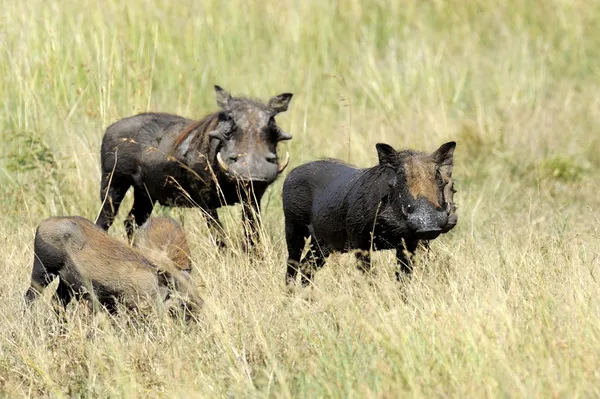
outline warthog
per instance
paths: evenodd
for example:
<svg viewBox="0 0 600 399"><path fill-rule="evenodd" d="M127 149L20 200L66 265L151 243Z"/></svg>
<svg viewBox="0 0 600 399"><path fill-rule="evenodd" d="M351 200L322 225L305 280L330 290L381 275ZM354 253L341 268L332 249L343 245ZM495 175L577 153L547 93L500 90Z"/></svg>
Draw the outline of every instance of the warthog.
<svg viewBox="0 0 600 399"><path fill-rule="evenodd" d="M370 270L370 250L395 249L399 269L407 273L412 271L411 258L421 240L431 240L453 228L457 221L453 200L452 171L455 142L448 142L431 154L407 150L398 152L386 144L376 144L380 164L366 169L359 169L337 160L321 160L304 164L292 170L286 178L283 188L283 203L288 254L286 284L290 285L295 281L298 270L302 270L302 285L308 285L315 270L322 267L328 254L333 251L344 252L355 250L362 271ZM306 241L310 236L312 249L300 264L301 256ZM402 276L396 271L397 279Z"/></svg>
<svg viewBox="0 0 600 399"><path fill-rule="evenodd" d="M97 301L112 313L116 312L118 301L128 308L142 308L156 301L164 301L175 291L181 295L188 310L193 311L202 305L202 301L196 294L183 273L169 262L157 264L152 262L138 250L112 237L93 223L82 217L51 217L41 222L36 231L34 246L34 261L30 286L25 295L26 302L30 303L58 276L59 282L54 298L56 303L65 307L74 297Z"/></svg>
<svg viewBox="0 0 600 399"><path fill-rule="evenodd" d="M179 224L171 218L167 217L150 217L137 232L134 238L133 246L137 248L148 258L159 264L170 262L177 268L187 273L191 272L192 266L189 247L185 233Z"/></svg>
<svg viewBox="0 0 600 399"><path fill-rule="evenodd" d="M291 139L291 135L281 130L275 121L276 115L287 110L292 94L285 93L272 97L267 104L249 98L233 97L219 86L215 86L217 103L221 110L196 121L171 114L146 113L120 120L107 128L102 141L101 156L102 177L101 188L102 210L96 223L107 231L112 223L123 198L130 187L134 187L134 204L125 223L129 238L133 234L133 220L139 227L147 220L156 202L166 206L199 207L206 212L211 230L221 233L221 226L216 209L222 206L243 202L242 217L247 240L251 245L257 237L257 225L261 199L267 188L286 167L289 160L289 153L281 163L277 154L277 142Z"/></svg>

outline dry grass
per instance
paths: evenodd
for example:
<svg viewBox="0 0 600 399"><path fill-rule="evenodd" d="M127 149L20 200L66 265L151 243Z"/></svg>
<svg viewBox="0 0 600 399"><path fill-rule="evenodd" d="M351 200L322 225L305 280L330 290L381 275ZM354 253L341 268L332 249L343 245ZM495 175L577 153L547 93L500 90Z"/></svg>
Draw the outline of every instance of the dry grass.
<svg viewBox="0 0 600 399"><path fill-rule="evenodd" d="M599 397L600 298L600 190L599 3L579 1L428 1L182 1L168 5L160 1L48 1L6 2L0 14L1 157L0 162L1 256L0 390L2 396L171 397L551 397ZM284 288L285 249L279 180L264 197L265 242L258 257L249 259L237 247L219 253L211 244L198 210L154 210L183 217L193 252L195 282L207 300L202 322L191 326L162 318L132 323L127 318L87 317L73 305L67 330L61 330L44 301L25 314L21 300L30 278L34 228L48 215L81 215L93 219L99 210L99 147L104 128L116 119L149 109L199 117L216 108L212 87L216 82L235 94L250 94L265 99L284 90L296 93L289 110L277 122L295 137L283 146L292 153L292 166L319 157L337 157L366 167L376 161L374 145L381 140L394 146L433 150L447 140L457 140L455 176L458 182L459 226L435 242L428 260L421 256L414 279L401 285L394 283L392 254L383 252L374 257L378 275L368 281L357 272L352 256L333 256L316 278L315 288L289 297ZM238 208L220 211L234 243L240 240ZM129 197L111 234L123 237L122 219L132 201Z"/></svg>

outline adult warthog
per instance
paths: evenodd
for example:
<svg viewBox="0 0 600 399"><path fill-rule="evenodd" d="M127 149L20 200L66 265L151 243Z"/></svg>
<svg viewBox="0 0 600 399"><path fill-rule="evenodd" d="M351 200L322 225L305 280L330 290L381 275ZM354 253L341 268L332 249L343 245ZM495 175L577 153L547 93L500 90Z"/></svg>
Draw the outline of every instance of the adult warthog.
<svg viewBox="0 0 600 399"><path fill-rule="evenodd" d="M87 219L77 216L73 217L51 217L41 222L36 231L34 246L34 260L30 286L25 295L26 302L31 303L57 276L60 280L54 298L56 304L66 307L73 298L96 301L112 313L116 312L118 302L132 309L146 308L157 301L165 301L175 293L180 294L187 309L193 311L202 305L202 301L188 281L188 275L170 262L153 261L137 249L109 236L106 232Z"/></svg>
<svg viewBox="0 0 600 399"><path fill-rule="evenodd" d="M286 178L283 188L283 203L288 254L286 284L290 285L295 281L298 270L302 270L302 285L310 284L314 270L323 266L329 253L333 251L344 252L355 250L362 271L370 270L370 250L395 249L399 269L407 273L412 271L411 258L420 241L429 241L450 230L456 225L457 220L453 198L452 171L455 142L448 142L431 154L407 150L398 152L386 144L376 144L380 164L366 169L359 169L336 160L324 160L306 163L292 170ZM305 241L310 236L312 248L300 264ZM398 270L395 275L400 278Z"/></svg>
<svg viewBox="0 0 600 399"><path fill-rule="evenodd" d="M101 152L102 179L101 186L102 210L96 223L107 231L112 223L122 200L130 187L134 187L134 204L125 222L128 235L131 239L133 231L133 222L139 226L147 220L156 202L166 206L199 207L205 211L212 231L221 233L221 226L216 209L222 206L243 202L242 219L247 240L251 245L258 236L257 225L261 199L267 188L288 165L289 153L281 163L277 153L277 144L281 141L291 139L291 135L281 130L275 121L276 115L287 110L292 94L284 93L273 97L265 104L259 101L242 97L233 97L219 86L215 86L217 103L221 110L196 121L170 114L146 113L121 120L108 127L103 138Z"/></svg>

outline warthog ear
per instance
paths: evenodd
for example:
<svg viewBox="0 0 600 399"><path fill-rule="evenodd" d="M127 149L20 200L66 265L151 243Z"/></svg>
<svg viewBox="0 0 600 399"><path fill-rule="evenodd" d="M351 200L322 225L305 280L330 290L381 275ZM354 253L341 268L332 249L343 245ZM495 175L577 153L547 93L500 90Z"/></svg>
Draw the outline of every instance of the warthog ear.
<svg viewBox="0 0 600 399"><path fill-rule="evenodd" d="M390 145L383 143L376 144L376 148L378 155L380 165L389 165L394 167L398 167L398 158L397 151L393 149Z"/></svg>
<svg viewBox="0 0 600 399"><path fill-rule="evenodd" d="M436 150L432 155L432 157L437 164L439 165L441 173L447 177L451 177L452 170L453 164L453 155L456 144L454 141L443 144L438 150Z"/></svg>
<svg viewBox="0 0 600 399"><path fill-rule="evenodd" d="M273 97L269 100L268 107L272 110L274 114L277 114L286 111L293 95L292 93L284 93Z"/></svg>
<svg viewBox="0 0 600 399"><path fill-rule="evenodd" d="M229 105L230 101L232 98L230 94L225 90L219 86L215 85L216 98L218 106L225 110L229 110Z"/></svg>

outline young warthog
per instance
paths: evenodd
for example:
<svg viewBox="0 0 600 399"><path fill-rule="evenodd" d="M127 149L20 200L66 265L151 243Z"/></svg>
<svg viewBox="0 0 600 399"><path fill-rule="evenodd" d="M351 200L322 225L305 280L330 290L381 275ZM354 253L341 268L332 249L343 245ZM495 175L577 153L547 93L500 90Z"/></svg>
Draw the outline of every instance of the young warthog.
<svg viewBox="0 0 600 399"><path fill-rule="evenodd" d="M46 286L58 276L60 280L54 298L57 303L66 307L73 297L97 301L111 312L116 312L118 301L130 308L142 308L154 302L166 300L173 291L180 293L188 310L193 311L201 306L202 302L188 282L185 275L169 262L156 264L152 262L136 249L111 237L107 233L85 218L76 217L51 217L41 222L37 229L34 244L34 261L30 286L25 295L25 299L29 303L36 299Z"/></svg>
<svg viewBox="0 0 600 399"><path fill-rule="evenodd" d="M130 187L134 187L134 204L125 223L129 238L133 233L133 220L139 227L147 220L156 202L166 206L199 207L205 211L212 230L220 232L221 228L216 209L222 206L243 202L244 231L250 244L256 239L260 201L267 188L286 167L289 160L289 153L281 163L277 154L277 142L291 139L291 135L281 130L275 122L276 115L287 110L292 94L285 93L272 97L267 104L252 99L232 97L219 86L215 86L217 103L222 109L197 121L170 114L145 113L121 120L108 127L102 141L101 156L102 177L101 190L102 210L96 223L107 231L112 223L123 198Z"/></svg>
<svg viewBox="0 0 600 399"><path fill-rule="evenodd" d="M431 154L407 150L398 152L386 144L376 144L380 164L366 169L359 169L336 160L324 160L306 163L292 170L286 178L283 188L283 203L288 254L286 284L290 285L295 281L298 270L302 270L302 284L307 285L312 278L314 270L322 267L328 254L333 251L346 252L352 250L359 250L356 254L362 270L367 271L370 267L370 249L395 249L399 269L409 274L412 270L410 259L420 240L431 240L453 228L457 221L453 200L452 171L455 142L448 142ZM312 248L300 265L305 240L310 236Z"/></svg>
<svg viewBox="0 0 600 399"><path fill-rule="evenodd" d="M170 262L177 268L189 274L192 269L189 247L185 233L179 224L171 218L167 217L151 217L147 221L137 232L133 242L133 246L139 249L147 258L152 260L156 264L162 264Z"/></svg>

